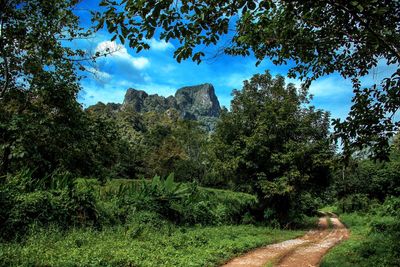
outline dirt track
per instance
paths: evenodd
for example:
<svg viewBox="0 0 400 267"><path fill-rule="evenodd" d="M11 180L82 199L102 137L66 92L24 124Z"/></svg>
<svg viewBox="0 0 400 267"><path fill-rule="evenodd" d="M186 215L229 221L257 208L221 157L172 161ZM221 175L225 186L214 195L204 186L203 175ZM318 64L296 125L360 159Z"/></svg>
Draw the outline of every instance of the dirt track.
<svg viewBox="0 0 400 267"><path fill-rule="evenodd" d="M344 239L348 238L349 232L339 220L334 216L327 216L319 219L318 228L310 231L305 235L299 238L285 241L280 243L269 245L265 247L259 248L237 258L232 259L222 267L259 267L268 266L291 267L305 267L318 266L322 258L328 250ZM329 219L331 222L331 230L328 221Z"/></svg>

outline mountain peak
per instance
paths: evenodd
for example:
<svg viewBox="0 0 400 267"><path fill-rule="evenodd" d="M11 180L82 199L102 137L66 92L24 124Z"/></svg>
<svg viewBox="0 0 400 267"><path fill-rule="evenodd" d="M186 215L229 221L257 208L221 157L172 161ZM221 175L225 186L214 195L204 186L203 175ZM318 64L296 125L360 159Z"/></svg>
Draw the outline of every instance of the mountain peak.
<svg viewBox="0 0 400 267"><path fill-rule="evenodd" d="M138 90L130 87L126 92L122 107L121 105L120 110L129 109L139 112L146 112L153 111L162 113L174 108L181 118L202 121L208 126L209 130L213 128L213 122L215 122L215 118L219 117L221 108L217 97L213 85L208 83L198 85L182 87L176 91L175 96L164 97L156 94L149 94L142 90Z"/></svg>
<svg viewBox="0 0 400 267"><path fill-rule="evenodd" d="M189 86L178 89L175 95L176 100L180 110L184 113L184 117L190 116L201 116L218 117L220 113L220 105L218 99L215 94L215 90L212 84L207 83L202 85Z"/></svg>

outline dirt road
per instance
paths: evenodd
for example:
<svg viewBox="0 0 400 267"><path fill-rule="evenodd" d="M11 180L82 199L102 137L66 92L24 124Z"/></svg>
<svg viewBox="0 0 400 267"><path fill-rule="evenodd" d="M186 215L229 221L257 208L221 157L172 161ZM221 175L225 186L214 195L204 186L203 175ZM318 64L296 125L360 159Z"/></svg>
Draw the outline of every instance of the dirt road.
<svg viewBox="0 0 400 267"><path fill-rule="evenodd" d="M268 266L291 267L307 267L318 266L322 258L328 250L344 239L348 238L349 232L339 220L332 214L331 214L319 219L318 228L310 231L305 235L299 238L285 241L280 243L274 244L259 248L237 258L233 259L224 265L222 267L259 267Z"/></svg>

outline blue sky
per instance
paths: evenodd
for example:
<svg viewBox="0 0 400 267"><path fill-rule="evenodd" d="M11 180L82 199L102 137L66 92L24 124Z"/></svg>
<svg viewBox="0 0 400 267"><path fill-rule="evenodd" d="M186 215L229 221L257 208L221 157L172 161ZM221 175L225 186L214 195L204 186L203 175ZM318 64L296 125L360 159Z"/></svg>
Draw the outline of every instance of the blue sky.
<svg viewBox="0 0 400 267"><path fill-rule="evenodd" d="M206 83L210 83L214 85L220 104L229 108L232 89L242 89L243 81L258 73L264 73L267 69L274 75L279 74L286 76L288 69L292 66L275 66L267 59L257 67L255 65L256 61L254 57L236 57L224 55L220 55L213 59L206 60L199 65L189 60L177 64L173 56L173 52L177 45L175 42L166 43L157 39L148 40L152 49L137 54L131 49L116 42L110 42L111 36L105 31L100 31L88 40L75 41L74 45L92 52L103 51L107 48L117 51L110 56L99 58L94 65L88 65L87 69L91 72L82 81L82 90L79 95L79 100L85 107L95 104L100 101L104 103L112 102L121 103L128 88L132 88L144 90L150 94L158 94L164 96L173 95L176 90L184 86ZM310 92L314 97L312 102L317 108L330 111L332 118L345 118L350 108L352 95L353 95L350 81L344 79L336 74L318 79L311 85ZM391 68L382 63L373 71L374 75L363 78L363 85L367 86L380 81L381 78L391 74ZM83 0L77 13L81 18L82 25L87 27L90 23L90 15L88 10L95 8ZM218 47L206 48L206 54L210 58L215 55ZM291 80L289 81L299 85L301 81Z"/></svg>

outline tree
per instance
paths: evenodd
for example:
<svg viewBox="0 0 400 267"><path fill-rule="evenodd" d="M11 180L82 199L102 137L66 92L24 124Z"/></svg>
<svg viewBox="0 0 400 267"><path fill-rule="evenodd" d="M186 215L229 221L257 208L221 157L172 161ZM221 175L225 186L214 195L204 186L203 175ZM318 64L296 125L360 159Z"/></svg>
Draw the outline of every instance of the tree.
<svg viewBox="0 0 400 267"><path fill-rule="evenodd" d="M322 191L328 184L331 161L334 151L329 139L329 114L320 110L316 110L311 106L307 106L308 100L306 91L299 90L292 84L285 85L284 77L279 76L273 78L267 71L264 75L254 75L250 81L245 81L242 91L234 91L234 98L231 105L231 111L223 113L221 120L217 125L216 131L212 138L213 147L210 155L211 175L208 182L212 184L214 177L216 185L229 184L237 190L252 192L258 194L262 212L268 209L267 216L274 216L281 221L287 221L290 217L312 210L316 207L310 202L312 194Z"/></svg>
<svg viewBox="0 0 400 267"><path fill-rule="evenodd" d="M225 54L246 56L254 53L259 62L269 57L277 64L296 63L289 73L290 77L298 77L304 80L306 86L319 77L337 72L343 77L352 79L354 92L352 109L345 121L334 120L337 139L342 141L347 157L355 149L371 147L376 158L386 159L389 152L388 139L398 131L400 125L394 116L400 106L400 45L400 5L398 1L386 0L347 1L343 0L315 1L270 1L243 0L233 1L206 0L194 1L139 1L127 0L117 1L103 0L99 5L104 7L104 11L95 13L94 20L98 22L97 27L99 29L106 25L108 31L123 42L127 39L130 46L138 51L149 48L147 40L159 34L160 39L167 41L174 39L180 43L173 56L179 61L189 58L199 63L206 55L201 51L204 46L215 45L221 41L221 36L226 35L231 45L222 48ZM393 74L369 88L361 88L360 78L370 73L380 60L397 67ZM233 34L229 34L229 28L234 24Z"/></svg>
<svg viewBox="0 0 400 267"><path fill-rule="evenodd" d="M27 1L15 0L5 0L0 2L0 148L0 175L24 168L36 169L39 177L58 168L62 168L75 171L78 165L82 165L77 160L83 152L80 141L86 137L85 120L80 104L75 100L80 87L77 72L79 65L76 60L84 55L83 50L75 50L69 47L65 43L72 39L85 37L89 34L78 26L78 17L73 14L73 9L79 1L73 0L58 0L54 1L34 0Z"/></svg>
<svg viewBox="0 0 400 267"><path fill-rule="evenodd" d="M187 181L200 180L204 174L204 166L202 162L203 152L203 148L206 142L207 133L202 129L198 122L184 120L178 117L178 114L173 114L172 109L163 114L148 112L144 114L147 130L143 133L145 154L144 156L147 169L146 174L149 178L155 175L167 176L169 173L174 172L175 176L178 181Z"/></svg>
<svg viewBox="0 0 400 267"><path fill-rule="evenodd" d="M377 201L382 202L387 198L391 196L399 197L400 193L400 181L398 178L400 175L400 152L398 144L398 134L396 137L395 142L391 145L390 162L375 162L363 157L360 158L352 157L345 169L343 165L337 166L335 172L333 172L332 186L329 190L338 200L342 200L342 204L346 203L350 205L356 203L360 203L362 208L369 208L370 201ZM364 202L359 196L364 196ZM355 204L354 208L358 206Z"/></svg>

